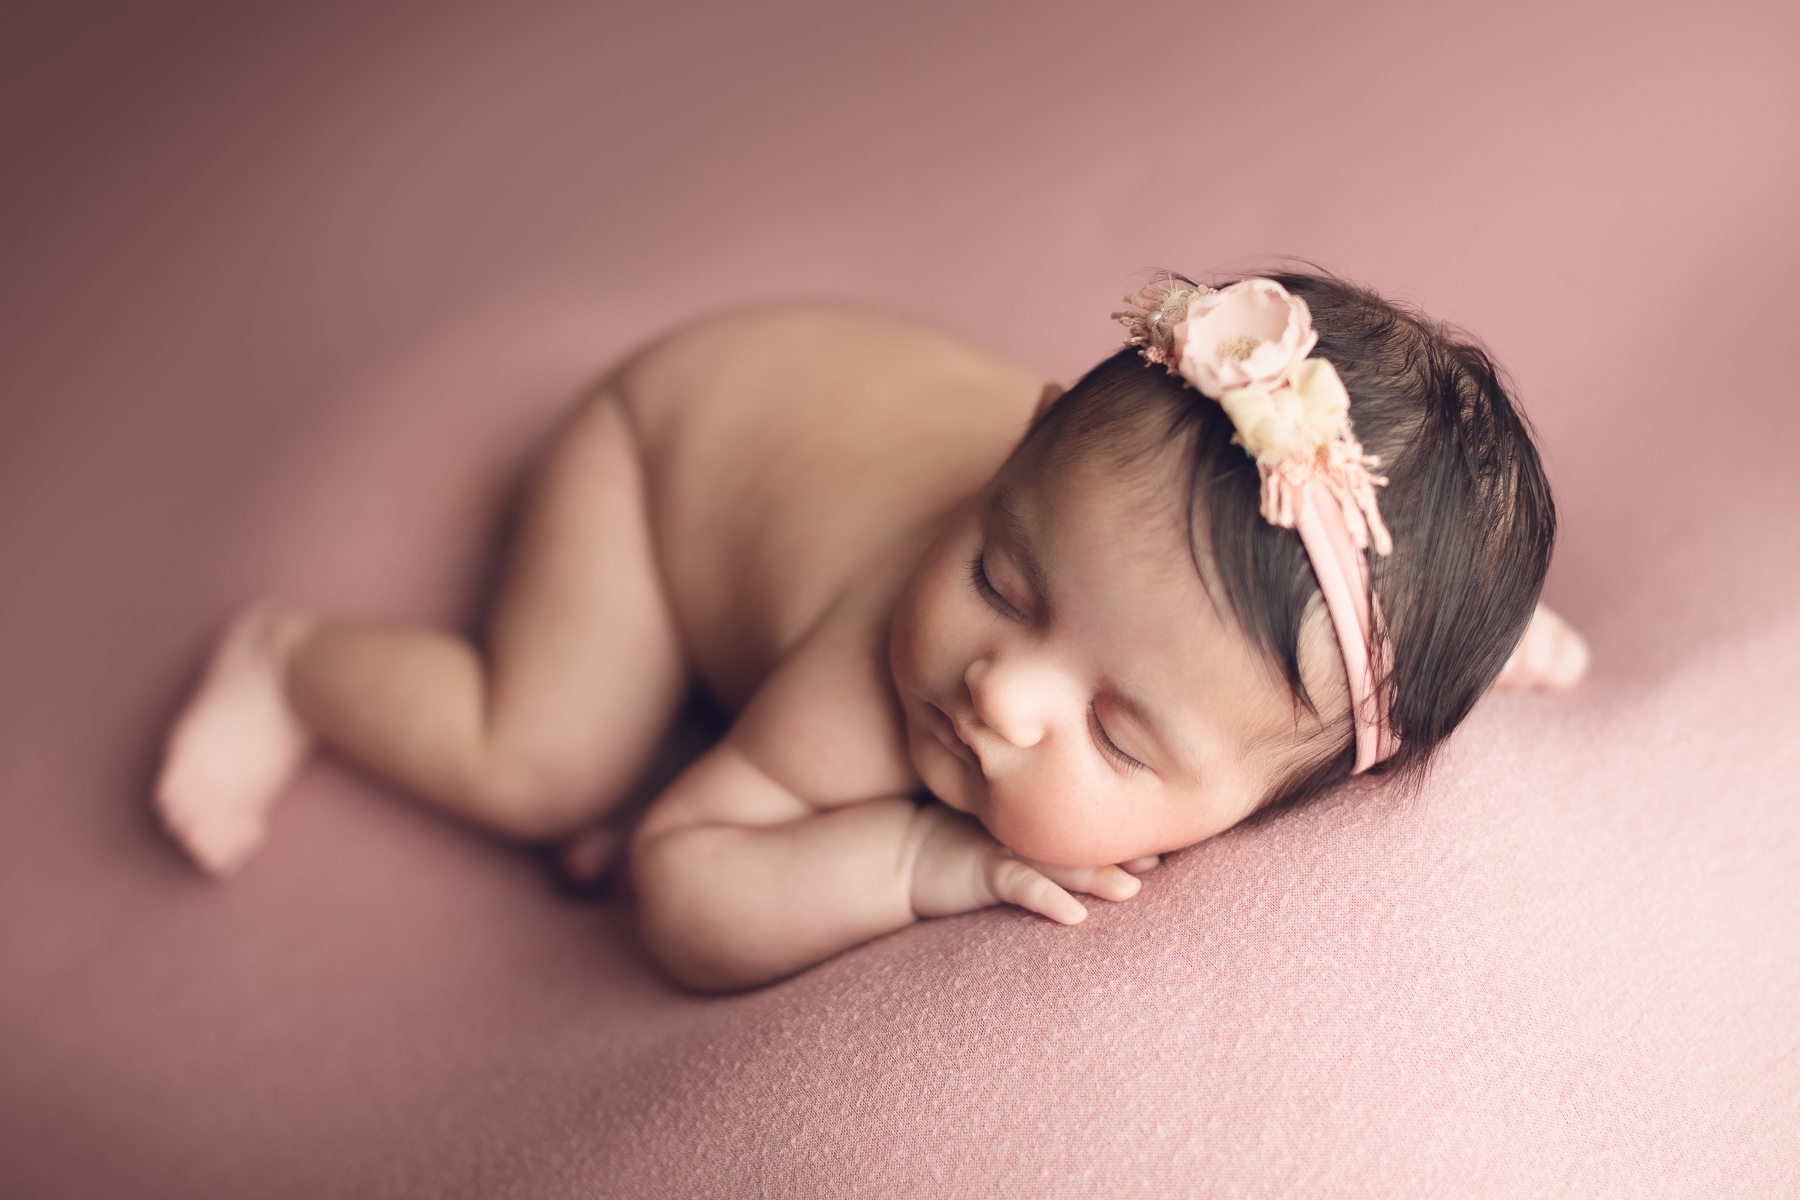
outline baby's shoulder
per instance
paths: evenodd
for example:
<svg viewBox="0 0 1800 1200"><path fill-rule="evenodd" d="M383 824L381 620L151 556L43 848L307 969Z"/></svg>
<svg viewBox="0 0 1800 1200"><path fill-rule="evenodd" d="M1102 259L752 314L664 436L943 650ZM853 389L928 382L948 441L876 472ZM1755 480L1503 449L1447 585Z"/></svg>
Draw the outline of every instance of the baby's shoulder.
<svg viewBox="0 0 1800 1200"><path fill-rule="evenodd" d="M842 305L793 302L734 310L687 325L644 350L617 373L609 387L627 405L644 459L653 530L666 587L700 671L721 694L736 704L791 652L871 559L889 558L907 533L983 486L1026 428L1042 382L1038 373L1000 353L909 320Z"/></svg>
<svg viewBox="0 0 1800 1200"><path fill-rule="evenodd" d="M802 424L819 432L871 422L907 426L931 420L935 413L954 413L960 422L991 426L1003 439L1016 435L1021 418L1028 416L1042 381L1037 371L1001 352L921 321L850 304L815 301L784 301L734 308L687 323L646 347L622 368L618 379L645 424L653 429L716 406L779 425Z"/></svg>

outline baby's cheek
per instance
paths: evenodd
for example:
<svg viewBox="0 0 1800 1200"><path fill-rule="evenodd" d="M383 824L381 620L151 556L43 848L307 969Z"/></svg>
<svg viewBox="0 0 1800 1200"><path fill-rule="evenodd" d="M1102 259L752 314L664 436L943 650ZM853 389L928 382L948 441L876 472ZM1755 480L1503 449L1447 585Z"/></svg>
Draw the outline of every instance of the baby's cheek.
<svg viewBox="0 0 1800 1200"><path fill-rule="evenodd" d="M890 664L896 682L903 690L920 687L928 682L929 674L927 667L928 632L924 620L924 615L916 604L908 603L909 597L904 597L893 613L890 631Z"/></svg>
<svg viewBox="0 0 1800 1200"><path fill-rule="evenodd" d="M1092 866L1120 860L1118 847L1135 845L1129 815L1108 811L1093 802L1096 789L1082 786L1082 780L1066 775L1028 790L1007 788L1004 792L991 788L984 820L994 837L1024 857L1055 865Z"/></svg>
<svg viewBox="0 0 1800 1200"><path fill-rule="evenodd" d="M944 617L942 588L935 579L925 575L914 579L898 599L891 618L890 655L897 682L919 686L932 684L938 667L949 652Z"/></svg>

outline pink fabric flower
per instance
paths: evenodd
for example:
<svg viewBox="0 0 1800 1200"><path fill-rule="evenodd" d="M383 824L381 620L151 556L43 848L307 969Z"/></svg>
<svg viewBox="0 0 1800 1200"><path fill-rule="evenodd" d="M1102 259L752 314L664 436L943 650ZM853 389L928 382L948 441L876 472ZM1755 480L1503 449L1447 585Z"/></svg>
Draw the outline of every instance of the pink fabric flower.
<svg viewBox="0 0 1800 1200"><path fill-rule="evenodd" d="M1227 391L1245 389L1272 391L1281 386L1289 367L1308 356L1318 341L1306 303L1272 280L1252 277L1218 291L1195 295L1174 331L1174 357L1180 374L1204 395L1217 400Z"/></svg>

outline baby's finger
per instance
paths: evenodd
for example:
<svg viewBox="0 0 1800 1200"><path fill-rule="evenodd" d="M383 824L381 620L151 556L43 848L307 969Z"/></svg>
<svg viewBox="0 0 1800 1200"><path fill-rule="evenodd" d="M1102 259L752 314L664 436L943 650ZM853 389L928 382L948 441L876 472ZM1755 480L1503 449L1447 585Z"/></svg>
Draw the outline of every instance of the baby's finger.
<svg viewBox="0 0 1800 1200"><path fill-rule="evenodd" d="M1112 901L1125 900L1136 894L1142 885L1136 877L1113 865L1090 867L1067 867L1046 865L1033 862L1032 866L1049 879L1069 890L1083 892Z"/></svg>
<svg viewBox="0 0 1800 1200"><path fill-rule="evenodd" d="M997 854L988 862L987 875L988 886L1000 901L1016 905L1069 925L1080 923L1088 916L1085 907L1050 879L1021 860Z"/></svg>
<svg viewBox="0 0 1800 1200"><path fill-rule="evenodd" d="M1135 876L1144 874L1158 867L1162 861L1160 855L1146 855L1117 865L1125 871Z"/></svg>

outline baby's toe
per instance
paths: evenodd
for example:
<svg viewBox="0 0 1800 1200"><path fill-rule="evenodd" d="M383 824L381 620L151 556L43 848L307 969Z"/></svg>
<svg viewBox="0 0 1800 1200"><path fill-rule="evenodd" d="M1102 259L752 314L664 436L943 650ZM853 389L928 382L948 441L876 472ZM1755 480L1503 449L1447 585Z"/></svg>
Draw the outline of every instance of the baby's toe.
<svg viewBox="0 0 1800 1200"><path fill-rule="evenodd" d="M1591 657L1585 639L1554 611L1540 605L1519 644L1496 680L1495 687L1502 689L1564 690L1575 685L1585 675Z"/></svg>
<svg viewBox="0 0 1800 1200"><path fill-rule="evenodd" d="M1591 663L1591 653L1585 639L1572 629L1565 625L1555 645L1553 653L1544 673L1545 685L1555 690L1563 690L1574 686L1584 677Z"/></svg>
<svg viewBox="0 0 1800 1200"><path fill-rule="evenodd" d="M234 874L262 843L266 834L266 821L263 812L233 805L194 803L190 793L166 792L159 794L158 810L165 828L206 872L218 878Z"/></svg>

